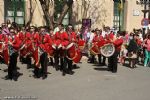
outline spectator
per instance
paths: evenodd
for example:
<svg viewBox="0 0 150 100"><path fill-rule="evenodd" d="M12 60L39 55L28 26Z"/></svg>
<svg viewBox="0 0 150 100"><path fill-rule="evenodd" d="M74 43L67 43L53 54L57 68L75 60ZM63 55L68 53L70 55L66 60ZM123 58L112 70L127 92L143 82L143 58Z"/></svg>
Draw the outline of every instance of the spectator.
<svg viewBox="0 0 150 100"><path fill-rule="evenodd" d="M145 53L144 67L145 66L149 65L148 64L149 61L150 63L150 35L149 33L144 41Z"/></svg>
<svg viewBox="0 0 150 100"><path fill-rule="evenodd" d="M6 35L10 34L9 30L6 24L3 23L2 26L2 34L6 34Z"/></svg>
<svg viewBox="0 0 150 100"><path fill-rule="evenodd" d="M138 36L134 34L129 37L133 36L131 37L134 37L132 39L130 38L131 39L127 48L128 52L128 56L130 60L129 61L129 65L131 68L135 68L136 67L137 57L137 52L139 48L137 42L136 43L137 37Z"/></svg>

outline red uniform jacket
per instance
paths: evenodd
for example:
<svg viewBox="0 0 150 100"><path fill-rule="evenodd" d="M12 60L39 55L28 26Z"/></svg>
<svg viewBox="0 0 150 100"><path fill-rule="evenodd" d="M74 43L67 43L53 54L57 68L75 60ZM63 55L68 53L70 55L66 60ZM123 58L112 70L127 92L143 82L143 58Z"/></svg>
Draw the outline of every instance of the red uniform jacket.
<svg viewBox="0 0 150 100"><path fill-rule="evenodd" d="M29 33L31 32L27 32L25 35L26 42L24 43L27 44L31 44L32 36L33 35Z"/></svg>
<svg viewBox="0 0 150 100"><path fill-rule="evenodd" d="M36 32L33 36L34 45L37 47L38 47L41 41L40 40L40 36L38 32Z"/></svg>
<svg viewBox="0 0 150 100"><path fill-rule="evenodd" d="M108 40L110 40L114 39L114 34L112 33L108 34L107 34L105 38Z"/></svg>
<svg viewBox="0 0 150 100"><path fill-rule="evenodd" d="M61 35L61 43L63 47L64 45L64 47L68 46L69 42L69 35L65 32L64 31Z"/></svg>
<svg viewBox="0 0 150 100"><path fill-rule="evenodd" d="M54 43L57 47L58 46L61 44L61 37L62 35L61 34L63 33L57 32L56 33L54 36Z"/></svg>
<svg viewBox="0 0 150 100"><path fill-rule="evenodd" d="M92 42L99 47L103 46L105 43L104 39L102 35L98 36L97 33L94 37Z"/></svg>
<svg viewBox="0 0 150 100"><path fill-rule="evenodd" d="M17 50L20 48L21 44L21 42L18 35L14 35L10 37L10 42L11 42L14 49Z"/></svg>
<svg viewBox="0 0 150 100"><path fill-rule="evenodd" d="M27 52L31 52L35 49L33 49L33 44L32 46L33 42L33 35L29 32L28 31L25 35L25 44L27 48L26 47Z"/></svg>
<svg viewBox="0 0 150 100"><path fill-rule="evenodd" d="M117 39L113 42L113 43L115 47L116 50L119 51L121 50L121 47L123 43L123 38L121 37Z"/></svg>
<svg viewBox="0 0 150 100"><path fill-rule="evenodd" d="M50 48L51 47L53 42L52 43L52 39L51 39L49 34L45 34L43 43L44 43L45 48L48 53Z"/></svg>
<svg viewBox="0 0 150 100"><path fill-rule="evenodd" d="M19 32L18 35L20 40L23 41L25 37L23 33L24 32Z"/></svg>
<svg viewBox="0 0 150 100"><path fill-rule="evenodd" d="M77 42L77 36L75 32L70 32L72 33L68 34L69 40L71 42Z"/></svg>

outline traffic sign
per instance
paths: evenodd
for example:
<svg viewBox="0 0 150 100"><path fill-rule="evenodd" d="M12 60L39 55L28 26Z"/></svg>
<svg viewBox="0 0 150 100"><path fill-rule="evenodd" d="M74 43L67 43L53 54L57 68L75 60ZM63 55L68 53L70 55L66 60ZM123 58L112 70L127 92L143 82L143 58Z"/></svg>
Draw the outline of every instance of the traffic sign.
<svg viewBox="0 0 150 100"><path fill-rule="evenodd" d="M143 18L141 22L141 25L144 26L148 26L149 24L149 19L145 18Z"/></svg>

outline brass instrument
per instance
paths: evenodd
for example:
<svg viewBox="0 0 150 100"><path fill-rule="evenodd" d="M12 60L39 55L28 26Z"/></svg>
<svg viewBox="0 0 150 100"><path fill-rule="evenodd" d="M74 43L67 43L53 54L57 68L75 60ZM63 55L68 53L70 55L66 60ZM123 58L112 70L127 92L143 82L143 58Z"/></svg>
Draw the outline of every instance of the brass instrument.
<svg viewBox="0 0 150 100"><path fill-rule="evenodd" d="M113 55L115 51L115 46L111 43L107 43L109 44L105 44L105 45L101 47L100 51L103 56L108 57L109 57Z"/></svg>

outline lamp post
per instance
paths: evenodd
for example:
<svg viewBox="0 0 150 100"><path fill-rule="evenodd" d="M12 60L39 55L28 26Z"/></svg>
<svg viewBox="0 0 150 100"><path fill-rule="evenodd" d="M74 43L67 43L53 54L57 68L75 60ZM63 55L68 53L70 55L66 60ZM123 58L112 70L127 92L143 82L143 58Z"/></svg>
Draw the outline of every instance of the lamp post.
<svg viewBox="0 0 150 100"><path fill-rule="evenodd" d="M140 5L144 5L144 10L141 11L144 13L144 16L142 17L146 18L146 13L149 13L148 18L150 21L150 0L139 0L141 1L136 1L136 4ZM145 34L145 30L147 29L143 28L143 35L142 33L144 39ZM147 11L147 4L149 8Z"/></svg>

